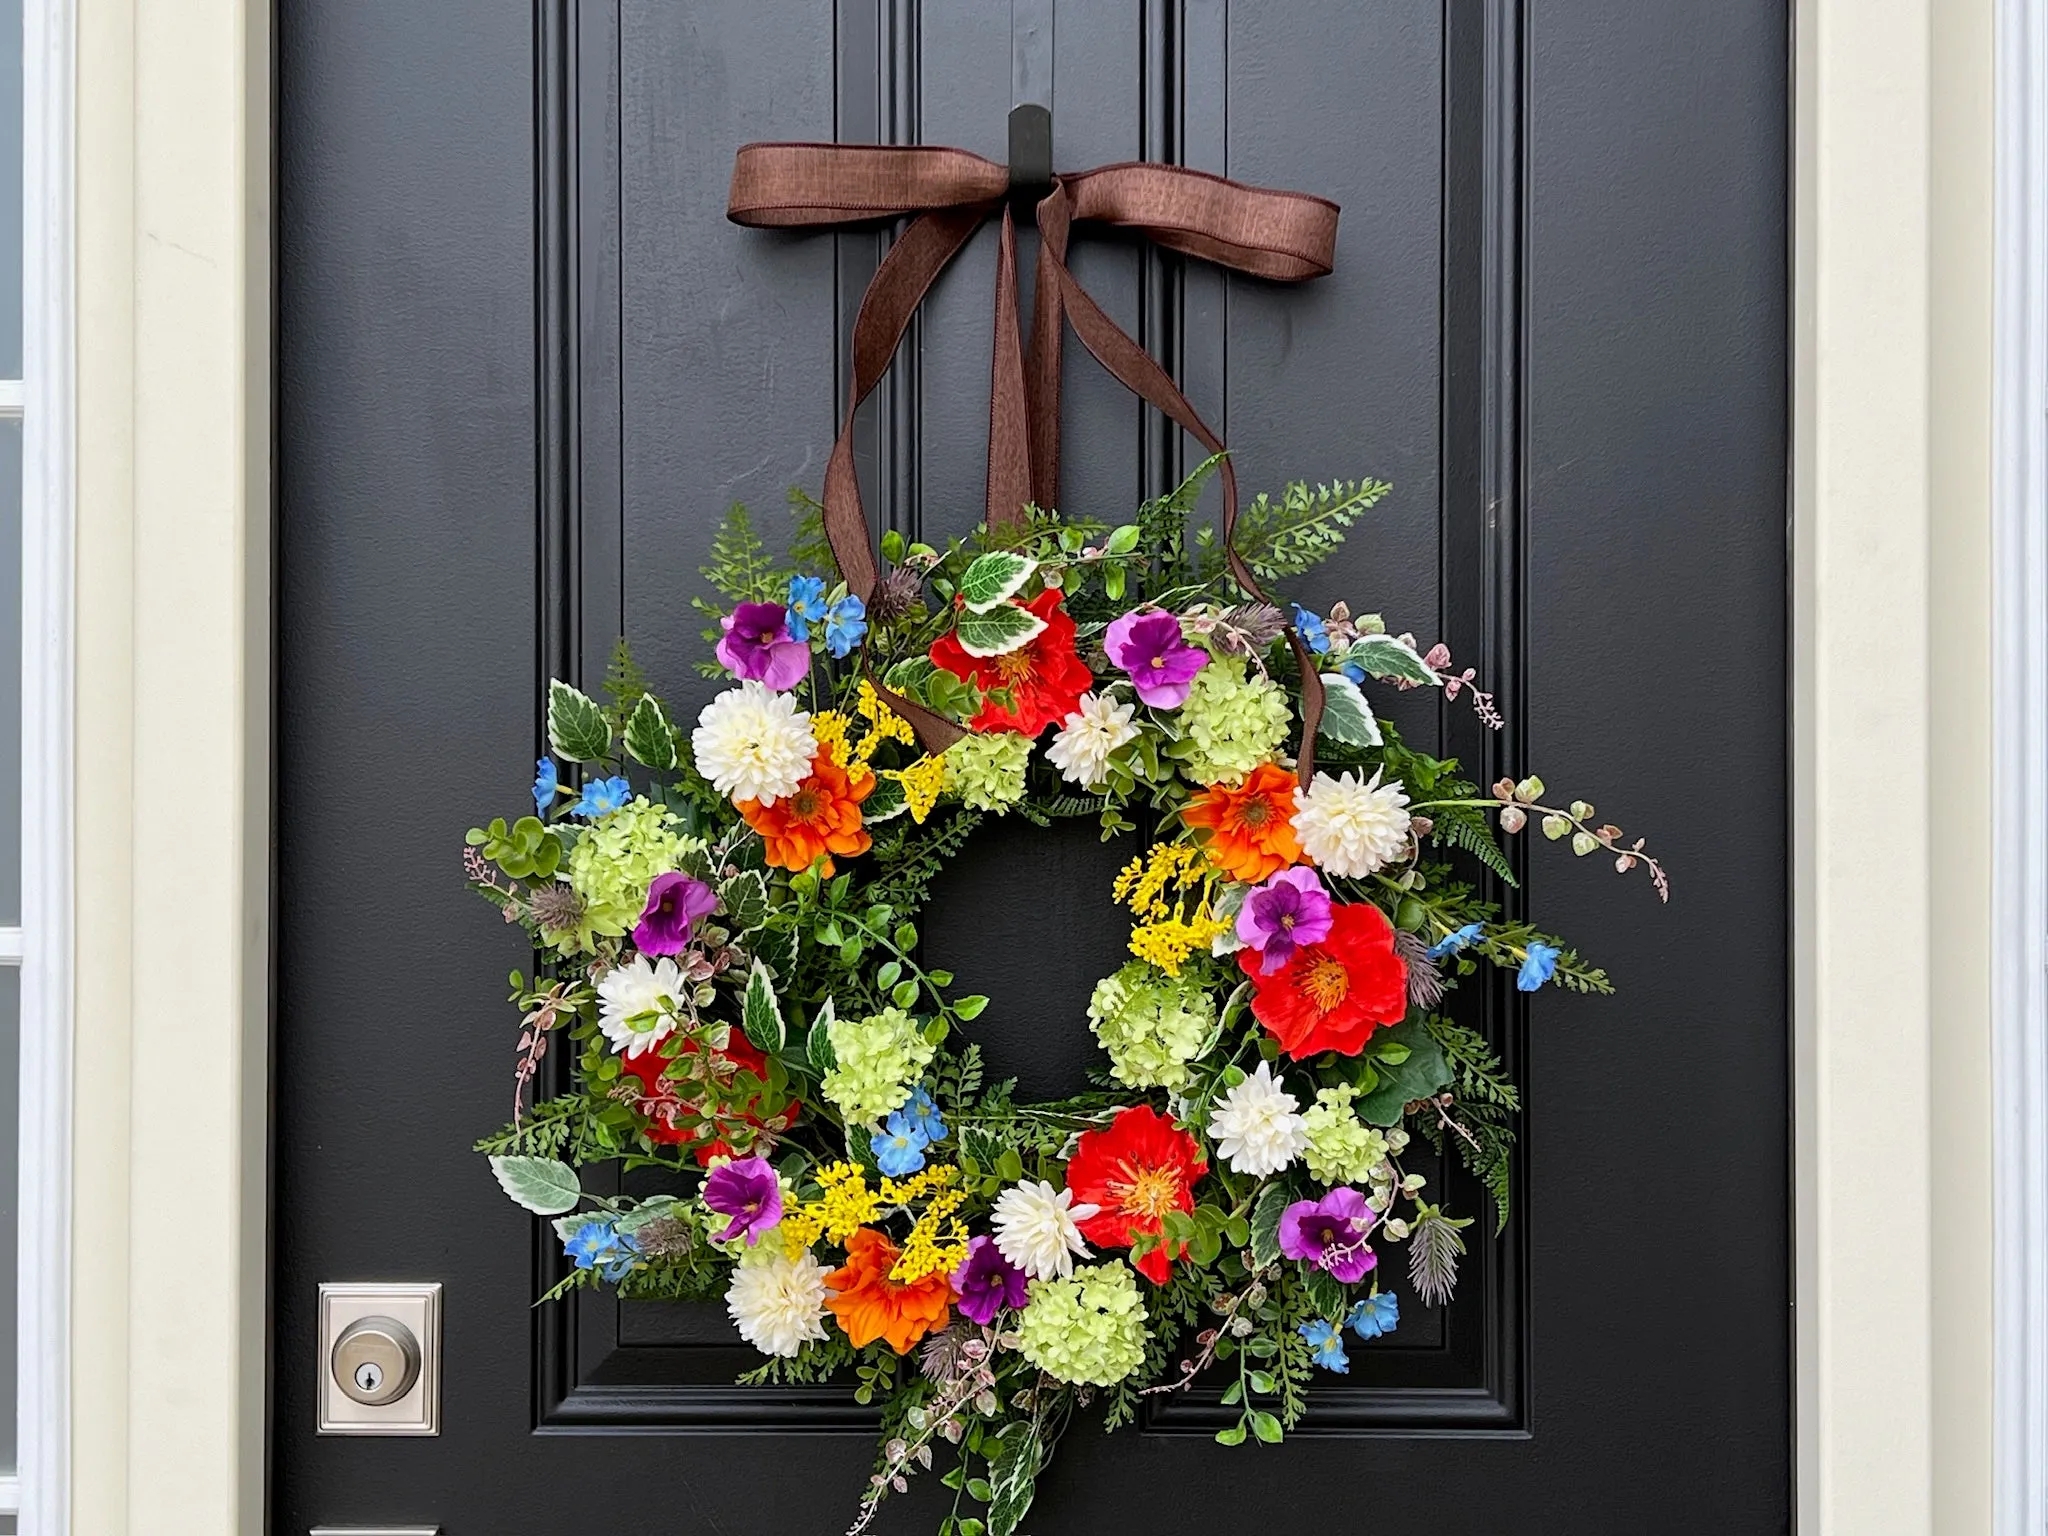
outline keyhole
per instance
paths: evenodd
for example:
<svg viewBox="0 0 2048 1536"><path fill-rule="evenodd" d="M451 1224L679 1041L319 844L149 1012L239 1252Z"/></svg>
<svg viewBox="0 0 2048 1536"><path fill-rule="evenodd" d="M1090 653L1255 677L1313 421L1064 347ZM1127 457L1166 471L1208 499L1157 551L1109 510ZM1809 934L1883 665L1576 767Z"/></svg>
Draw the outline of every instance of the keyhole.
<svg viewBox="0 0 2048 1536"><path fill-rule="evenodd" d="M382 1370L373 1362L366 1362L358 1366L355 1375L355 1380L358 1387L367 1392L374 1392L380 1387L382 1380Z"/></svg>

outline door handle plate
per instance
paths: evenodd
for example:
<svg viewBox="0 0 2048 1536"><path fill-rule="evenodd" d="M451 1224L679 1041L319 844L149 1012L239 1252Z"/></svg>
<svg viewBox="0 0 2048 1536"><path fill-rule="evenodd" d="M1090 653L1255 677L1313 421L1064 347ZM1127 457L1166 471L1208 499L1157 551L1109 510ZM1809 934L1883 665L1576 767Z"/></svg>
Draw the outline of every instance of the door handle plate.
<svg viewBox="0 0 2048 1536"><path fill-rule="evenodd" d="M412 1436L439 1434L442 1288L439 1283L322 1283L319 1288L316 1376L319 1433L326 1435ZM382 1528L406 1536L425 1528ZM364 1528L357 1536L382 1536L378 1528Z"/></svg>

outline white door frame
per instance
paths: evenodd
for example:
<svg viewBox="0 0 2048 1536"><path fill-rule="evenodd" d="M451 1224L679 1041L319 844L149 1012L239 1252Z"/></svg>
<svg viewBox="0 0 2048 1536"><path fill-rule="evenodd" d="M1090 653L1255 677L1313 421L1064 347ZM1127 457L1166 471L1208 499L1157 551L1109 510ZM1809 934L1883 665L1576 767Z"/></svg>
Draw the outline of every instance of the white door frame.
<svg viewBox="0 0 2048 1536"><path fill-rule="evenodd" d="M18 1530L31 1536L62 1536L69 1528L72 1043L74 431L73 413L74 0L27 0L24 6L23 625L23 819L18 1292Z"/></svg>

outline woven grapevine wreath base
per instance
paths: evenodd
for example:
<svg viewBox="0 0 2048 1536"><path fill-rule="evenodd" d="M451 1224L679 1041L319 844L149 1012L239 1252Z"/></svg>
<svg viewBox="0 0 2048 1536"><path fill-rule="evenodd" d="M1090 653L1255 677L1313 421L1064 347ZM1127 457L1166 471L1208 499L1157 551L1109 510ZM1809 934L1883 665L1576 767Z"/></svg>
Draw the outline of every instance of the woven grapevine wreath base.
<svg viewBox="0 0 2048 1536"><path fill-rule="evenodd" d="M1605 975L1481 897L1485 877L1513 878L1495 836L1527 826L1667 888L1658 864L1585 802L1556 802L1534 777L1482 789L1402 740L1372 709L1376 693L1432 688L1500 723L1472 676L1366 613L1283 611L1245 584L1285 584L1327 555L1388 488L1374 481L1291 487L1238 519L1230 553L1188 519L1214 459L1177 492L1114 527L1037 512L940 549L884 540L890 572L865 603L839 582L818 506L803 501L787 561L736 510L714 545L705 668L723 687L690 726L673 721L621 650L601 700L554 683L533 812L469 832L469 879L533 938L539 974L511 978L521 1018L513 1123L479 1143L511 1198L549 1220L574 1267L550 1295L606 1284L628 1297L720 1301L764 1361L747 1383L839 1382L883 1416L878 1462L854 1524L927 1468L959 1493L948 1532L1015 1531L1050 1448L1078 1411L1126 1425L1145 1395L1210 1380L1239 1415L1220 1442L1277 1441L1302 1418L1313 1378L1400 1325L1393 1266L1424 1305L1448 1299L1472 1221L1503 1222L1516 1094L1483 1039L1449 1020L1445 993L1482 965L1507 967L1521 986L1607 991ZM1130 916L1129 961L1095 985L1086 1020L1103 1050L1094 1090L1056 1102L1016 1103L1010 1084L985 1081L973 1023L985 1004L921 957L918 927L935 876L987 818L1084 819L1143 841L1111 893ZM1493 1193L1495 1210L1454 1213L1403 1158L1415 1137L1455 1151ZM601 1163L639 1171L637 1198L586 1192L580 1170ZM565 1091L537 1096L549 1052L569 1057ZM1305 742L1303 691L1320 683L1320 719Z"/></svg>

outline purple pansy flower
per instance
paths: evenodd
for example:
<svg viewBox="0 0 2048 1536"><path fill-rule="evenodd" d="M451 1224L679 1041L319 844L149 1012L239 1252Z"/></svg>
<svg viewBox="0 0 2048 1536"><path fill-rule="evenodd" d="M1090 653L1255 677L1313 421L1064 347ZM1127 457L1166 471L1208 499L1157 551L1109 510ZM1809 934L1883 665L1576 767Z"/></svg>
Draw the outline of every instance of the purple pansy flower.
<svg viewBox="0 0 2048 1536"><path fill-rule="evenodd" d="M1187 698L1193 678L1208 663L1207 653L1183 639L1179 618L1169 612L1156 611L1127 613L1110 624L1103 640L1109 660L1129 674L1140 701L1154 708L1178 708Z"/></svg>
<svg viewBox="0 0 2048 1536"><path fill-rule="evenodd" d="M709 886L685 873L672 872L656 876L650 885L646 907L632 935L634 944L644 955L673 956L685 950L697 919L713 913L719 900Z"/></svg>
<svg viewBox="0 0 2048 1536"><path fill-rule="evenodd" d="M782 1197L778 1175L765 1158L755 1156L724 1164L710 1173L703 1187L703 1202L708 1209L731 1218L725 1230L717 1235L717 1241L730 1241L743 1234L748 1246L753 1246L760 1234L777 1226L783 1214Z"/></svg>
<svg viewBox="0 0 2048 1536"><path fill-rule="evenodd" d="M975 1236L969 1242L968 1255L950 1276L960 1312L976 1324L987 1326L1003 1308L1020 1309L1026 1304L1028 1293L1026 1274L1004 1257L989 1236Z"/></svg>
<svg viewBox="0 0 2048 1536"><path fill-rule="evenodd" d="M1331 1190L1319 1201L1299 1201L1288 1206L1282 1215L1278 1233L1280 1250L1288 1257L1311 1262L1345 1285L1356 1283L1375 1267L1377 1259L1366 1240L1376 1219L1361 1193L1345 1185Z"/></svg>
<svg viewBox="0 0 2048 1536"><path fill-rule="evenodd" d="M1247 895L1236 919L1236 935L1248 947L1262 954L1261 975L1273 975L1289 963L1298 949L1319 943L1328 937L1332 924L1330 899L1314 870L1298 866L1279 872Z"/></svg>
<svg viewBox="0 0 2048 1536"><path fill-rule="evenodd" d="M715 649L718 660L740 679L760 681L772 691L787 691L803 679L809 669L811 654L809 645L790 634L785 606L777 603L742 603L720 621L725 632Z"/></svg>

